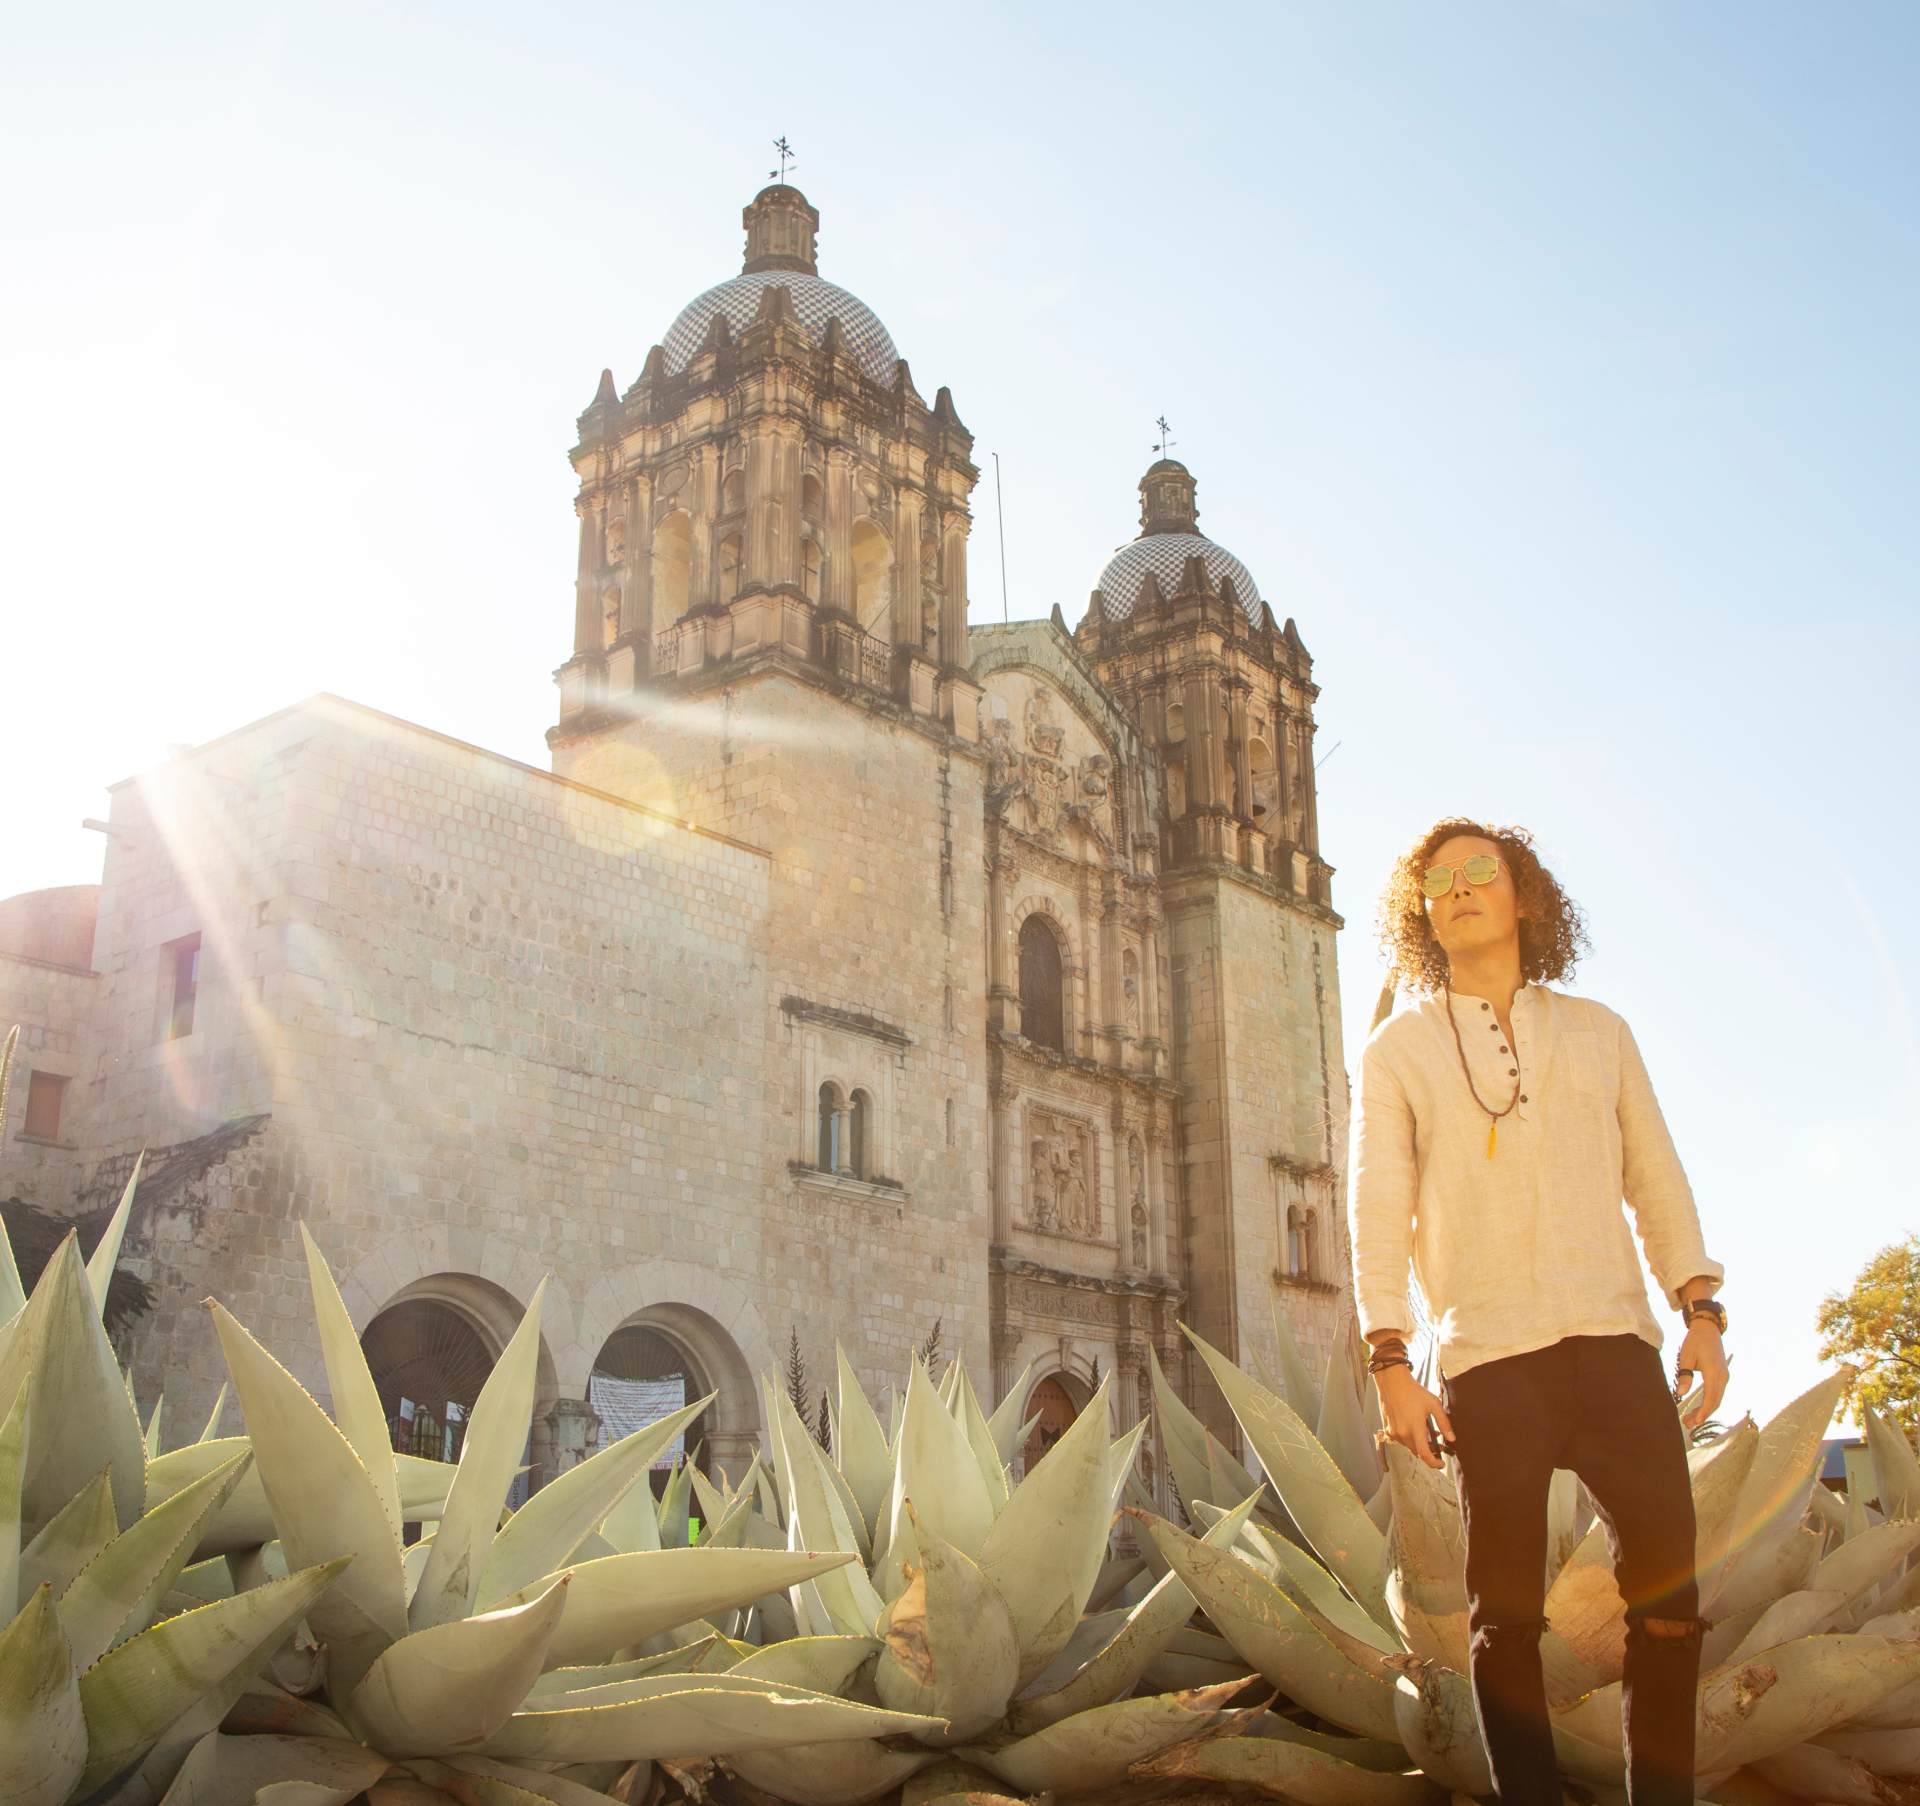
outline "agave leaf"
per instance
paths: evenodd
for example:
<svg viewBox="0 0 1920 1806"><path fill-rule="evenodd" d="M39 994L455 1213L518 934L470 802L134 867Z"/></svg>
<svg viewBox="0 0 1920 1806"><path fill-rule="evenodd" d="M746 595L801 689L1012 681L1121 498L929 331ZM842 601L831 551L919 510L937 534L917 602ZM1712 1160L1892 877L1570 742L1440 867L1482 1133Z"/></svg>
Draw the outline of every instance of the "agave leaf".
<svg viewBox="0 0 1920 1806"><path fill-rule="evenodd" d="M1010 1466L1030 1431L1023 1428L1023 1413L1032 1379L1038 1365L1038 1361L1030 1361L988 1417L988 1426L1003 1466Z"/></svg>
<svg viewBox="0 0 1920 1806"><path fill-rule="evenodd" d="M157 1399L144 1431L143 1444L146 1457L149 1462L161 1452L160 1438L165 1397L164 1391Z"/></svg>
<svg viewBox="0 0 1920 1806"><path fill-rule="evenodd" d="M880 1645L871 1637L830 1635L791 1639L751 1651L726 1670L740 1677L764 1680L821 1693L841 1695L863 1664L876 1653Z"/></svg>
<svg viewBox="0 0 1920 1806"><path fill-rule="evenodd" d="M1180 1497L1190 1508L1203 1501L1223 1509L1258 1489L1260 1482L1236 1460L1176 1394L1159 1363L1158 1353L1149 1346L1151 1384L1162 1442Z"/></svg>
<svg viewBox="0 0 1920 1806"><path fill-rule="evenodd" d="M694 1497L694 1507L703 1525L703 1532L724 1515L728 1505L728 1497L723 1488L703 1474L696 1462L689 1464L689 1475Z"/></svg>
<svg viewBox="0 0 1920 1806"><path fill-rule="evenodd" d="M1767 1607L1730 1653L1729 1661L1739 1662L1751 1655L1829 1628L1844 1608L1848 1598L1842 1591L1816 1588L1795 1590Z"/></svg>
<svg viewBox="0 0 1920 1806"><path fill-rule="evenodd" d="M851 1556L778 1550L684 1548L619 1554L574 1566L562 1617L547 1656L554 1667L596 1660L705 1615L814 1578L821 1570L846 1564ZM538 1589L523 1589L501 1602L503 1606L526 1604Z"/></svg>
<svg viewBox="0 0 1920 1806"><path fill-rule="evenodd" d="M873 1536L877 1538L890 1502L893 1463L884 1430L859 1382L843 1347L836 1342L837 1394L834 1417L834 1454Z"/></svg>
<svg viewBox="0 0 1920 1806"><path fill-rule="evenodd" d="M20 1553L18 1590L25 1596L41 1585L51 1586L56 1599L64 1593L76 1575L106 1547L116 1532L110 1472L104 1469L61 1510Z"/></svg>
<svg viewBox="0 0 1920 1806"><path fill-rule="evenodd" d="M1398 1653L1401 1645L1394 1629L1371 1620L1309 1552L1279 1535L1249 1523L1240 1541L1262 1559L1255 1563L1277 1587L1305 1611L1318 1614L1342 1630L1386 1654Z"/></svg>
<svg viewBox="0 0 1920 1806"><path fill-rule="evenodd" d="M833 1743L804 1744L729 1755L727 1765L751 1785L793 1806L861 1806L892 1792L916 1774L938 1760L937 1752L929 1749L893 1749L871 1739Z"/></svg>
<svg viewBox="0 0 1920 1806"><path fill-rule="evenodd" d="M204 1427L197 1440L203 1443L215 1440L218 1434L218 1428L225 1409L229 1393L228 1382L222 1381Z"/></svg>
<svg viewBox="0 0 1920 1806"><path fill-rule="evenodd" d="M941 1404L917 1356L910 1372L905 1412L896 1449L887 1543L889 1564L910 1559L909 1546L903 1544L907 1499L913 1499L921 1521L939 1537L978 1560L995 1521L992 1503L964 1430ZM885 1590L889 1595L898 1589L890 1584Z"/></svg>
<svg viewBox="0 0 1920 1806"><path fill-rule="evenodd" d="M1916 1547L1920 1547L1920 1519L1902 1519L1873 1525L1821 1560L1811 1581L1812 1588L1840 1592L1843 1596L1843 1611L1864 1601L1885 1578L1899 1570Z"/></svg>
<svg viewBox="0 0 1920 1806"><path fill-rule="evenodd" d="M232 1598L169 1618L121 1644L80 1678L80 1695L90 1743L82 1790L95 1787L133 1762L164 1732L176 1735L195 1708L207 1708L232 1686L228 1704L297 1621L306 1615L347 1566L345 1559L326 1562Z"/></svg>
<svg viewBox="0 0 1920 1806"><path fill-rule="evenodd" d="M1272 1307L1280 1386L1275 1388L1304 1422L1317 1422L1322 1412L1322 1401L1319 1388L1303 1358L1280 1300L1276 1295Z"/></svg>
<svg viewBox="0 0 1920 1806"><path fill-rule="evenodd" d="M472 1800L475 1806L621 1806L621 1800L638 1800L644 1797L644 1774L640 1791L627 1790L618 1798L575 1778L548 1770L524 1768L480 1756L462 1755L443 1762L417 1762L410 1765L418 1775L429 1777L441 1786L443 1794L456 1800Z"/></svg>
<svg viewBox="0 0 1920 1806"><path fill-rule="evenodd" d="M532 1683L525 1698L530 1702L538 1698L552 1704L571 1703L566 1696L592 1694L596 1704L618 1697L607 1689L664 1674L722 1673L731 1671L740 1661L736 1645L712 1633L686 1645L657 1654L621 1662L550 1669ZM841 1639L818 1639L835 1643Z"/></svg>
<svg viewBox="0 0 1920 1806"><path fill-rule="evenodd" d="M718 1674L662 1677L633 1685L650 1691L607 1704L519 1712L489 1740L484 1754L515 1760L690 1759L743 1753L801 1742L833 1742L916 1733L933 1728L933 1722L773 1683Z"/></svg>
<svg viewBox="0 0 1920 1806"><path fill-rule="evenodd" d="M1468 1677L1447 1666L1419 1658L1410 1658L1391 1695L1395 1733L1416 1765L1437 1783L1457 1794L1483 1798L1492 1794L1492 1776Z"/></svg>
<svg viewBox="0 0 1920 1806"><path fill-rule="evenodd" d="M1273 1737L1246 1735L1184 1742L1134 1767L1133 1779L1210 1783L1229 1790L1233 1797L1263 1795L1304 1806L1430 1806L1434 1787L1426 1775L1384 1771L1360 1766L1310 1745Z"/></svg>
<svg viewBox="0 0 1920 1806"><path fill-rule="evenodd" d="M1145 1418L1110 1444L1107 1459L1109 1479L1109 1514L1117 1511L1128 1481L1135 1475L1139 1448L1149 1427Z"/></svg>
<svg viewBox="0 0 1920 1806"><path fill-rule="evenodd" d="M290 1563L304 1570L346 1555L354 1558L337 1583L317 1604L312 1629L350 1668L364 1668L385 1644L406 1634L408 1622L401 1557L375 1486L349 1443L303 1387L218 1302L209 1302L215 1326L244 1415L256 1461L254 1467ZM216 1441L177 1453L202 1458L225 1445Z"/></svg>
<svg viewBox="0 0 1920 1806"><path fill-rule="evenodd" d="M1188 1329L1188 1336L1205 1360L1247 1438L1314 1553L1370 1616L1383 1625L1390 1621L1383 1594L1384 1538L1366 1514L1364 1503L1298 1415L1284 1401L1254 1384L1227 1358Z"/></svg>
<svg viewBox="0 0 1920 1806"><path fill-rule="evenodd" d="M1457 1492L1447 1476L1432 1468L1396 1442L1388 1444L1386 1455L1393 1510L1387 1548L1404 1590L1410 1590L1425 1610L1443 1612L1464 1611L1468 1604L1464 1579L1465 1534Z"/></svg>
<svg viewBox="0 0 1920 1806"><path fill-rule="evenodd" d="M981 1472L992 1510L996 1513L1005 1506L1011 1491L1006 1465L1000 1457L990 1424L971 1382L964 1369L955 1363L960 1375L953 1411L964 1430Z"/></svg>
<svg viewBox="0 0 1920 1806"><path fill-rule="evenodd" d="M42 1586L8 1625L0 1626L0 1798L13 1806L62 1806L84 1770L87 1738L73 1660L55 1611L50 1589Z"/></svg>
<svg viewBox="0 0 1920 1806"><path fill-rule="evenodd" d="M1849 1635L1813 1635L1722 1666L1702 1678L1696 1765L1700 1773L1715 1773L1762 1760L1855 1717L1894 1690L1920 1677L1920 1644Z"/></svg>
<svg viewBox="0 0 1920 1806"><path fill-rule="evenodd" d="M1907 1728L1920 1724L1920 1679L1898 1684L1872 1705L1855 1712L1846 1722L1851 1728Z"/></svg>
<svg viewBox="0 0 1920 1806"><path fill-rule="evenodd" d="M1759 1446L1735 1512L1729 1546L1736 1560L1749 1546L1801 1521L1815 1478L1822 1441L1844 1382L1844 1374L1835 1370L1788 1404L1761 1430ZM1723 1611L1729 1609L1724 1599L1718 1602ZM1732 1580L1729 1572L1722 1589Z"/></svg>
<svg viewBox="0 0 1920 1806"><path fill-rule="evenodd" d="M658 1552L661 1548L658 1507L650 1483L629 1488L608 1512L599 1528L600 1536L620 1553Z"/></svg>
<svg viewBox="0 0 1920 1806"><path fill-rule="evenodd" d="M603 1521L630 1489L644 1482L655 1457L713 1401L711 1394L627 1435L565 1473L533 1495L494 1537L476 1593L476 1607L485 1611L512 1592L531 1585L567 1561L594 1527Z"/></svg>
<svg viewBox="0 0 1920 1806"><path fill-rule="evenodd" d="M144 1148L137 1156L119 1202L86 1268L87 1278L98 1316L104 1321L110 1284L129 1219L134 1195L144 1166L145 1152Z"/></svg>
<svg viewBox="0 0 1920 1806"><path fill-rule="evenodd" d="M684 1458L675 1464L669 1475L658 1506L658 1518L661 1546L667 1550L688 1547L691 1488L689 1476L690 1463Z"/></svg>
<svg viewBox="0 0 1920 1806"><path fill-rule="evenodd" d="M1618 1679L1622 1672L1625 1642L1625 1603L1616 1581L1604 1520L1597 1517L1545 1594L1544 1612L1564 1654L1560 1685L1549 1684L1550 1701L1557 1704Z"/></svg>
<svg viewBox="0 0 1920 1806"><path fill-rule="evenodd" d="M1714 1603L1714 1614L1721 1619L1738 1616L1752 1609L1760 1609L1788 1592L1809 1587L1822 1555L1823 1540L1816 1530L1790 1525L1737 1552L1729 1562Z"/></svg>
<svg viewBox="0 0 1920 1806"><path fill-rule="evenodd" d="M839 1498L841 1509L852 1531L854 1542L864 1568L870 1567L874 1558L874 1551L871 1528L866 1522L853 1489L840 1469L816 1442L814 1449L816 1464L823 1477Z"/></svg>
<svg viewBox="0 0 1920 1806"><path fill-rule="evenodd" d="M998 1591L1012 1615L1020 1650L1019 1687L1035 1679L1070 1640L1105 1558L1112 1517L1106 1471L1109 1374L1090 1401L1014 1492L988 1533L978 1558L981 1570Z"/></svg>
<svg viewBox="0 0 1920 1806"><path fill-rule="evenodd" d="M1724 1579L1736 1514L1761 1443L1760 1431L1749 1418L1712 1448L1703 1462L1692 1472L1691 1485L1696 1525L1696 1571L1703 1608L1717 1596Z"/></svg>
<svg viewBox="0 0 1920 1806"><path fill-rule="evenodd" d="M1349 1320L1330 1340L1315 1436L1361 1498L1371 1499L1385 1477L1380 1453L1366 1428L1362 1398L1355 1377L1349 1338L1352 1333Z"/></svg>
<svg viewBox="0 0 1920 1806"><path fill-rule="evenodd" d="M1325 1621L1293 1601L1284 1591L1229 1552L1207 1548L1161 1518L1145 1516L1145 1528L1208 1617L1239 1655L1290 1697L1326 1719L1365 1736L1388 1738L1395 1735L1392 1686L1350 1653L1350 1645L1335 1643Z"/></svg>
<svg viewBox="0 0 1920 1806"><path fill-rule="evenodd" d="M1867 1762L1814 1743L1785 1750L1749 1765L1748 1773L1775 1789L1775 1797L1814 1800L1845 1806L1856 1801L1873 1806L1913 1795L1911 1787L1896 1793Z"/></svg>
<svg viewBox="0 0 1920 1806"><path fill-rule="evenodd" d="M1029 1792L1081 1793L1121 1785L1134 1765L1201 1733L1222 1729L1258 1716L1257 1711L1232 1713L1226 1703L1249 1685L1249 1680L1237 1679L1216 1686L1125 1701L1084 1712L999 1749L967 1751L968 1756L1016 1787Z"/></svg>
<svg viewBox="0 0 1920 1806"><path fill-rule="evenodd" d="M526 1604L429 1627L400 1640L381 1653L346 1703L346 1713L364 1741L395 1757L454 1755L481 1743L511 1717L540 1673L563 1610L569 1577L562 1573Z"/></svg>
<svg viewBox="0 0 1920 1806"><path fill-rule="evenodd" d="M1920 1458L1899 1426L1867 1406L1862 1413L1866 1439L1874 1465L1879 1503L1889 1518L1920 1518Z"/></svg>
<svg viewBox="0 0 1920 1806"><path fill-rule="evenodd" d="M0 1419L0 1625L13 1618L19 1598L18 1582L21 1548L21 1491L27 1449L28 1421L28 1384L23 1375L14 1389L8 1410Z"/></svg>
<svg viewBox="0 0 1920 1806"><path fill-rule="evenodd" d="M1020 1649L1013 1619L999 1592L971 1559L944 1541L914 1515L913 1526L920 1564L903 1592L887 1608L874 1684L881 1703L891 1709L946 1721L945 1728L926 1739L941 1746L977 1735L1002 1717L1020 1672Z"/></svg>
<svg viewBox="0 0 1920 1806"><path fill-rule="evenodd" d="M408 1623L417 1631L469 1615L506 1499L526 1444L537 1377L541 1313L546 1281L542 1279L521 1321L485 1383L471 1413L457 1469L427 1567L408 1607Z"/></svg>
<svg viewBox="0 0 1920 1806"><path fill-rule="evenodd" d="M284 1783L300 1783L300 1806L345 1806L392 1769L390 1760L358 1744L298 1736L227 1736L215 1731L197 1741L166 1795L164 1806L234 1806L235 1802L254 1801L262 1790Z"/></svg>
<svg viewBox="0 0 1920 1806"><path fill-rule="evenodd" d="M184 1568L203 1523L222 1506L251 1462L251 1453L242 1452L144 1514L133 1526L110 1541L72 1580L59 1598L59 1614L78 1668L87 1669L122 1636L145 1629L160 1602Z"/></svg>
<svg viewBox="0 0 1920 1806"><path fill-rule="evenodd" d="M132 1523L144 1506L146 1461L143 1432L100 1319L71 1231L47 1264L33 1292L0 1341L0 1398L12 1398L25 1379L32 1434L28 1441L20 1513L25 1524L45 1524L106 1465L110 1471L116 1522L121 1528Z"/></svg>
<svg viewBox="0 0 1920 1806"><path fill-rule="evenodd" d="M828 1478L826 1460L790 1399L780 1392L774 1398L773 1428L786 1487L789 1547L795 1550L836 1550L857 1556L860 1549L846 1512L844 1499ZM823 1572L805 1584L808 1616L819 1634L835 1633L870 1637L885 1605L858 1561Z"/></svg>
<svg viewBox="0 0 1920 1806"><path fill-rule="evenodd" d="M402 1528L391 1431L351 1318L331 1270L305 1221L300 1230L335 1424L373 1482L396 1549L402 1545Z"/></svg>
<svg viewBox="0 0 1920 1806"><path fill-rule="evenodd" d="M1125 1696L1136 1687L1152 1661L1193 1616L1195 1598L1178 1575L1168 1571L1095 1650L1050 1686L1059 1672L1059 1663L1038 1678L1028 1696L1015 1700L1009 1718L1010 1728L1023 1736ZM1207 1529L1201 1541L1216 1549L1230 1548L1257 1504L1258 1490L1231 1511L1223 1514Z"/></svg>
<svg viewBox="0 0 1920 1806"><path fill-rule="evenodd" d="M1842 1728L1823 1733L1813 1741L1813 1746L1832 1751L1864 1763L1878 1776L1920 1776L1920 1728L1907 1727L1895 1729Z"/></svg>

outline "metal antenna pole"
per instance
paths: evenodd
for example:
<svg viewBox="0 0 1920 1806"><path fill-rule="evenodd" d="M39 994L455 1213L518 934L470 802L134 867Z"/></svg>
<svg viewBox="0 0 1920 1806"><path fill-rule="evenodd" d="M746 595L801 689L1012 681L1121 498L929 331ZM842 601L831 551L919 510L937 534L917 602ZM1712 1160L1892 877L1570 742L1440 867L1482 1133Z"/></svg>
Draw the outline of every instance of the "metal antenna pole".
<svg viewBox="0 0 1920 1806"><path fill-rule="evenodd" d="M996 510L998 521L999 543L1003 596L1003 624L1008 624L1008 592L1004 524L1004 507L999 454L996 450L993 454L996 480Z"/></svg>

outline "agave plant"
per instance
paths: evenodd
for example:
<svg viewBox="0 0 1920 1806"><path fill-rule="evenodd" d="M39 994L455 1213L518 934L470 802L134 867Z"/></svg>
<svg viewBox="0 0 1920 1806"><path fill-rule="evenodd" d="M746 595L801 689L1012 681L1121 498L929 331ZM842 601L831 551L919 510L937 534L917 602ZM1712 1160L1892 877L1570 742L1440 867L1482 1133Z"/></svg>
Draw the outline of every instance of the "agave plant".
<svg viewBox="0 0 1920 1806"><path fill-rule="evenodd" d="M1466 1673L1467 1617L1458 1501L1450 1480L1395 1446L1388 1449L1391 1510L1383 1530L1346 1474L1292 1406L1196 1337L1192 1339L1306 1544L1297 1548L1249 1519L1226 1548L1210 1547L1163 1520L1141 1513L1145 1529L1219 1634L1295 1707L1243 1735L1186 1744L1135 1768L1138 1781L1202 1781L1304 1798L1411 1799L1391 1784L1421 1775L1457 1793L1486 1794L1491 1784ZM1701 1793L1743 1798L1891 1799L1881 1777L1920 1773L1920 1583L1910 1563L1920 1539L1920 1459L1896 1428L1868 1419L1885 1517L1857 1503L1837 1509L1815 1479L1820 1437L1840 1393L1836 1374L1797 1398L1763 1429L1749 1421L1691 1457L1705 1638L1697 1747ZM1556 1567L1547 1592L1542 1657L1563 1776L1592 1790L1622 1787L1621 1690L1626 1614L1599 1521L1577 1534L1577 1488L1567 1485L1552 1497ZM1199 1496L1198 1517L1224 1523L1218 1504Z"/></svg>

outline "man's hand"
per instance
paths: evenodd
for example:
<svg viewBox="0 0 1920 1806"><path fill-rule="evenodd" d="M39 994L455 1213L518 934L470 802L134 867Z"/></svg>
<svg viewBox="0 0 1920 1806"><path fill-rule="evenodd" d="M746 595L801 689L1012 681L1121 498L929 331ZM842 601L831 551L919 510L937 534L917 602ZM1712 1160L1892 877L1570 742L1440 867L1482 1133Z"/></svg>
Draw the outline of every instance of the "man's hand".
<svg viewBox="0 0 1920 1806"><path fill-rule="evenodd" d="M1384 1368L1376 1377L1386 1439L1403 1445L1430 1467L1441 1468L1442 1462L1430 1448L1428 1420L1431 1416L1445 1439L1453 1441L1453 1429L1441 1400L1417 1382L1410 1367L1397 1365Z"/></svg>
<svg viewBox="0 0 1920 1806"><path fill-rule="evenodd" d="M1687 1371L1701 1380L1703 1389L1699 1401L1681 1418L1684 1426L1689 1432L1707 1420L1721 1401L1728 1383L1728 1365L1720 1331L1710 1317L1700 1317L1691 1322L1676 1358L1676 1368Z"/></svg>

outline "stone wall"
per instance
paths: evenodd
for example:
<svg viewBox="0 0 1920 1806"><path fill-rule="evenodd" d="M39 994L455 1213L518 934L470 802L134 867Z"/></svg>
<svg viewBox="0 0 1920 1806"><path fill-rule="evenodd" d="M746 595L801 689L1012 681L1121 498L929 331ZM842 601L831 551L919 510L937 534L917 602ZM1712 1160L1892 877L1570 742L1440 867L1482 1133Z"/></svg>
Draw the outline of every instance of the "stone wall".
<svg viewBox="0 0 1920 1806"><path fill-rule="evenodd" d="M47 1210L61 1212L71 1207L78 1182L93 1059L93 1005L96 980L90 971L0 952L0 1039L15 1025L21 1030L14 1058L5 1122L0 1124L0 1197L18 1197ZM57 1136L50 1140L25 1134L31 1074L37 1070L66 1078Z"/></svg>

